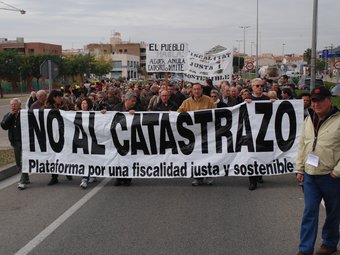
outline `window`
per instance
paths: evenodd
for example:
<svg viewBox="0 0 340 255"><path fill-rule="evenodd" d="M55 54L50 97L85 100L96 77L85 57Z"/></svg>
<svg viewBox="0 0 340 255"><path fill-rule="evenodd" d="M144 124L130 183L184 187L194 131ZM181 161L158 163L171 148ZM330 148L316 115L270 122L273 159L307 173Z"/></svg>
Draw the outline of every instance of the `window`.
<svg viewBox="0 0 340 255"><path fill-rule="evenodd" d="M112 64L113 69L121 69L122 67L122 61L113 61Z"/></svg>

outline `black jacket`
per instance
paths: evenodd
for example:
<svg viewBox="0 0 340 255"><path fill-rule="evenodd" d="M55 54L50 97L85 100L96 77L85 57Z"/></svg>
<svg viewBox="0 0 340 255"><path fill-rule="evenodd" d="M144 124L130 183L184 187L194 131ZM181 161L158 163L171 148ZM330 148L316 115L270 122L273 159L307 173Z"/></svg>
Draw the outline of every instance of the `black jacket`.
<svg viewBox="0 0 340 255"><path fill-rule="evenodd" d="M9 112L9 113L6 114L1 122L1 126L4 130L8 130L8 137L10 142L12 146L17 143L21 143L21 131L20 116L20 112L17 114L13 114Z"/></svg>
<svg viewBox="0 0 340 255"><path fill-rule="evenodd" d="M176 111L178 109L178 105L174 102L170 100L169 100L167 105L165 105L160 99L159 101L152 109L152 111Z"/></svg>

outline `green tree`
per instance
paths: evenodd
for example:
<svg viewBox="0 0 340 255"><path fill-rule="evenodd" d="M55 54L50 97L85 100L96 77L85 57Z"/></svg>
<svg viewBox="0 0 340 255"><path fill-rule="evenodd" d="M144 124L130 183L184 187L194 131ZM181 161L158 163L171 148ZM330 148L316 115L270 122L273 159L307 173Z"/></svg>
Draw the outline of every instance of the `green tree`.
<svg viewBox="0 0 340 255"><path fill-rule="evenodd" d="M86 74L88 78L91 72L92 74L91 69L93 68L93 64L95 61L94 57L89 54L85 55L76 55L64 58L63 60L63 64L61 69L61 73L64 75L71 76L73 81L76 76L80 76L80 77L83 82L83 78L85 74Z"/></svg>
<svg viewBox="0 0 340 255"><path fill-rule="evenodd" d="M12 82L14 91L17 91L17 81L19 81L21 77L22 71L23 60L23 56L19 55L14 51L11 50L7 51L8 50L0 52L0 79Z"/></svg>
<svg viewBox="0 0 340 255"><path fill-rule="evenodd" d="M309 49L306 49L303 55L304 58L304 62L305 60L309 66L311 63L311 55L312 51L311 48L307 48Z"/></svg>
<svg viewBox="0 0 340 255"><path fill-rule="evenodd" d="M24 77L25 79L29 79L31 81L34 77L35 78L37 79L38 87L39 85L39 81L42 76L40 73L40 67L42 63L46 60L50 60L54 62L59 67L59 69L62 64L63 60L62 60L61 56L50 54L38 54L36 55L32 55L26 56L24 60L23 71ZM28 83L31 84L30 82Z"/></svg>
<svg viewBox="0 0 340 255"><path fill-rule="evenodd" d="M111 62L107 61L106 61L103 59L99 60L97 60L92 63L91 69L91 73L99 77L103 76L107 74L111 71L112 67L112 66Z"/></svg>
<svg viewBox="0 0 340 255"><path fill-rule="evenodd" d="M323 59L317 59L316 62L316 70L318 71L322 71L324 70L326 65L326 61Z"/></svg>

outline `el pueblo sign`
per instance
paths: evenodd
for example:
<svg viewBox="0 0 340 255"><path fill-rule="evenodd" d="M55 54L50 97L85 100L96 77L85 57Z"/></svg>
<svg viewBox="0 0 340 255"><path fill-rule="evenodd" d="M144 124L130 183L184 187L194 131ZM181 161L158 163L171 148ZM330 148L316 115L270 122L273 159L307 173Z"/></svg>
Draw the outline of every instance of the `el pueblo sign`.
<svg viewBox="0 0 340 255"><path fill-rule="evenodd" d="M146 66L147 72L165 72L178 73L182 73L186 70L185 63L186 57L188 53L188 44L184 43L151 43L147 45L146 56Z"/></svg>
<svg viewBox="0 0 340 255"><path fill-rule="evenodd" d="M146 56L146 66L147 72L159 72L182 73L186 81L202 83L208 78L212 80L215 85L220 83L223 80L231 80L233 54L231 50L227 49L221 52L210 54L203 54L191 51L189 51L187 43L151 43L147 45Z"/></svg>

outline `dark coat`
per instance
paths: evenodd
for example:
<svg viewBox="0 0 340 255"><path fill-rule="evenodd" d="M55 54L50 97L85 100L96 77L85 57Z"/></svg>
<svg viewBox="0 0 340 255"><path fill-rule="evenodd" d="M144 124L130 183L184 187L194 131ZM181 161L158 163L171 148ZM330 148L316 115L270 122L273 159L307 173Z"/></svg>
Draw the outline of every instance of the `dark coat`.
<svg viewBox="0 0 340 255"><path fill-rule="evenodd" d="M216 107L218 108L222 108L227 107L229 106L221 100L217 103Z"/></svg>
<svg viewBox="0 0 340 255"><path fill-rule="evenodd" d="M152 111L176 111L178 109L178 105L174 102L170 100L169 100L167 105L165 105L160 99L159 101L152 109Z"/></svg>
<svg viewBox="0 0 340 255"><path fill-rule="evenodd" d="M8 130L8 137L10 142L12 146L15 146L16 143L21 143L21 131L20 116L20 112L17 114L13 114L9 112L9 113L6 114L1 122L1 126L4 130Z"/></svg>

